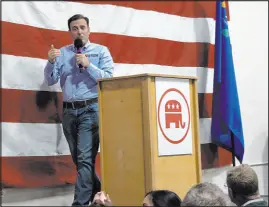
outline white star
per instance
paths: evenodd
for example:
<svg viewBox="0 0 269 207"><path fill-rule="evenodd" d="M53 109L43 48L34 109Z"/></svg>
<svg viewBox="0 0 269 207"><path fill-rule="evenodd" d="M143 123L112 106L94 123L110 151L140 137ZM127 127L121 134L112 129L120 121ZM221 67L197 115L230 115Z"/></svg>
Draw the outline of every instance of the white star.
<svg viewBox="0 0 269 207"><path fill-rule="evenodd" d="M175 106L173 105L175 104L172 104L172 108L173 110Z"/></svg>

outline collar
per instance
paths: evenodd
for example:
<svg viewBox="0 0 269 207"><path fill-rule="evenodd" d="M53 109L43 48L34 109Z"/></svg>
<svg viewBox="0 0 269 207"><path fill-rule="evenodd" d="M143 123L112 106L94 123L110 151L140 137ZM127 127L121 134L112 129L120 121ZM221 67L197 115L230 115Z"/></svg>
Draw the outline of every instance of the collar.
<svg viewBox="0 0 269 207"><path fill-rule="evenodd" d="M90 46L90 42L89 39L85 45L84 45L83 49L85 49L89 47Z"/></svg>
<svg viewBox="0 0 269 207"><path fill-rule="evenodd" d="M243 204L242 206L245 206L251 203L256 202L265 201L261 198L257 199L250 200Z"/></svg>

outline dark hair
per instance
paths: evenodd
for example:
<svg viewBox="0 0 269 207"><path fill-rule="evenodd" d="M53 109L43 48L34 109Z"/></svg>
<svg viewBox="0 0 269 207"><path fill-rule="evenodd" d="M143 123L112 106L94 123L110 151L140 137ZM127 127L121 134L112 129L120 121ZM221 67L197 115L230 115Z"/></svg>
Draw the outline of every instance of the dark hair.
<svg viewBox="0 0 269 207"><path fill-rule="evenodd" d="M149 192L144 196L150 196L150 198L152 202L154 207L177 207L181 205L181 200L179 196L175 193L171 191L167 190L157 190Z"/></svg>
<svg viewBox="0 0 269 207"><path fill-rule="evenodd" d="M102 207L106 205L102 204L99 203L95 202L93 202L95 203L91 203L90 206L101 206Z"/></svg>
<svg viewBox="0 0 269 207"><path fill-rule="evenodd" d="M74 21L81 19L84 19L87 23L88 27L89 25L89 19L86 17L80 14L76 14L74 15L68 19L68 26L69 32L71 30L70 25L71 22Z"/></svg>

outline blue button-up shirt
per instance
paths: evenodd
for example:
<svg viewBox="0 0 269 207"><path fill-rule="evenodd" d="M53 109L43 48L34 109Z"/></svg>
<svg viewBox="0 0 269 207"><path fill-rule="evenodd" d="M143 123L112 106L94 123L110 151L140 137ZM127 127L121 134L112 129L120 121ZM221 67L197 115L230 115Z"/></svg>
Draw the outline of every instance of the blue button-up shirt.
<svg viewBox="0 0 269 207"><path fill-rule="evenodd" d="M60 56L55 58L57 59L53 65L48 61L44 71L45 78L49 86L56 84L60 78L60 85L62 89L63 93L63 101L71 102L73 101L86 100L92 98L98 97L97 79L105 78L109 78L113 76L114 65L113 60L109 51L107 47L100 45L88 42L83 48L82 53L87 55L88 59L89 57L90 66L84 70L83 68L81 73L76 61L75 55L76 53L76 49L73 44L65 46L60 49Z"/></svg>

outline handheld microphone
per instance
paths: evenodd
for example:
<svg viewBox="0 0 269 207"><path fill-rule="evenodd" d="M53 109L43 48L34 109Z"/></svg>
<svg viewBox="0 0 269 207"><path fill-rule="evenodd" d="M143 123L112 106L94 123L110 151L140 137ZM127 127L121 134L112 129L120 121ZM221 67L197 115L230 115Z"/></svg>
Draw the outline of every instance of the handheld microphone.
<svg viewBox="0 0 269 207"><path fill-rule="evenodd" d="M76 40L75 38L74 45L75 46L77 50L77 54L81 54L82 53L83 41L79 38L77 38ZM80 68L84 67L80 64L79 63L79 68ZM84 70L80 69L81 74L83 71Z"/></svg>

